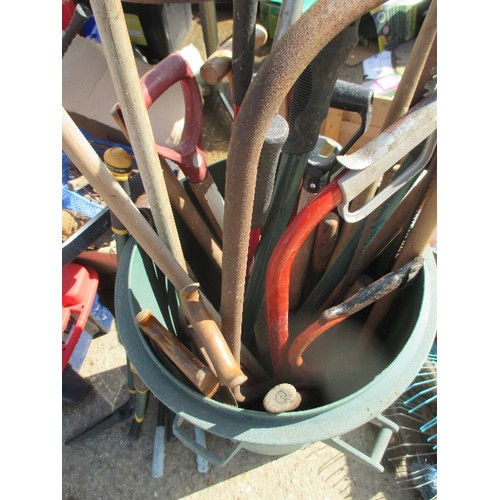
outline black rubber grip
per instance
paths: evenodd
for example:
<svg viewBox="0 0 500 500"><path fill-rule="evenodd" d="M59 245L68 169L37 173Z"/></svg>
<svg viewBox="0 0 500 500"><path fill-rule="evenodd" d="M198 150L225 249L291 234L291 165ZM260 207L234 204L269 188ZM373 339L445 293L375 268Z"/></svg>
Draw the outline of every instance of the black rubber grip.
<svg viewBox="0 0 500 500"><path fill-rule="evenodd" d="M339 109L347 111L354 112L361 114L370 109L374 98L374 93L373 89L367 88L353 82L349 82L342 80L337 80L334 87L330 102L330 106Z"/></svg>
<svg viewBox="0 0 500 500"><path fill-rule="evenodd" d="M277 167L283 144L288 136L289 128L287 121L280 115L276 114L271 123L266 135L260 155L257 173L256 187L251 227L263 227L265 223L270 206L274 185Z"/></svg>
<svg viewBox="0 0 500 500"><path fill-rule="evenodd" d="M372 111L373 107L374 93L373 89L366 88L352 82L338 80L335 85L330 102L330 106L339 109L346 111L354 112L359 114L361 118L361 125L357 131L344 146L340 154L345 154L352 146L367 130L371 122Z"/></svg>
<svg viewBox="0 0 500 500"><path fill-rule="evenodd" d="M359 20L345 29L331 41L324 48L306 68L298 79L293 88L289 113L289 120L290 132L287 140L283 147L284 153L299 154L312 151L315 147L321 125L327 114L331 98L340 68L351 51L357 45Z"/></svg>
<svg viewBox="0 0 500 500"><path fill-rule="evenodd" d="M240 106L252 79L254 64L255 40L255 30L258 2L257 0L233 0L233 30L232 55L233 97L233 104Z"/></svg>

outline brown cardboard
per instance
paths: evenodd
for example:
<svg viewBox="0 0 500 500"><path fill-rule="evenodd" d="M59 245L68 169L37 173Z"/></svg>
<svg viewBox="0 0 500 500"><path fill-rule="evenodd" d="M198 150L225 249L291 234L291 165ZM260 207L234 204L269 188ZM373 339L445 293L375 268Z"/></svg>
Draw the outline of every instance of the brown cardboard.
<svg viewBox="0 0 500 500"><path fill-rule="evenodd" d="M103 48L100 43L77 35L62 59L62 105L74 120L79 127L91 133L94 137L108 141L123 144L129 144L110 114L111 109L117 102L116 94L106 60ZM177 82L161 96L148 110L155 139L158 144L167 145L173 145L179 141L184 121L184 102L181 84ZM140 77L152 67L143 61L136 58L137 69Z"/></svg>

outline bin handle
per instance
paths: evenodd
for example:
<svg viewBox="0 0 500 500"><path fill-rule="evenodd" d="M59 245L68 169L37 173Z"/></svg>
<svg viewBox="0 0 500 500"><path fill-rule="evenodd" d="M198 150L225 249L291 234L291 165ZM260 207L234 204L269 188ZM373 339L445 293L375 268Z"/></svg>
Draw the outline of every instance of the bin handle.
<svg viewBox="0 0 500 500"><path fill-rule="evenodd" d="M381 461L393 434L399 431L399 426L394 422L383 416L379 416L369 422L380 427L380 430L374 444L371 455L366 454L344 441L339 437L332 438L324 442L343 453L359 461L373 470L380 472L384 472L384 467L381 463Z"/></svg>
<svg viewBox="0 0 500 500"><path fill-rule="evenodd" d="M221 467L226 465L242 447L244 443L236 443L227 450L225 454L221 456L217 455L201 445L193 438L184 432L181 427L185 420L183 417L177 414L174 419L172 426L173 434L188 448L192 451L206 460L213 465Z"/></svg>

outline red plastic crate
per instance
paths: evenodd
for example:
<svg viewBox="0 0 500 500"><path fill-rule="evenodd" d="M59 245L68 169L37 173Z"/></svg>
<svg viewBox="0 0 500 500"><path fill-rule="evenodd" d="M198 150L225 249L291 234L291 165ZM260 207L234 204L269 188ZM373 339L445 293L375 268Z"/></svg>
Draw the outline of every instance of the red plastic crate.
<svg viewBox="0 0 500 500"><path fill-rule="evenodd" d="M91 268L74 263L69 263L63 267L62 272L62 370L64 370L79 339L85 327L96 295L98 284L98 275L96 271Z"/></svg>

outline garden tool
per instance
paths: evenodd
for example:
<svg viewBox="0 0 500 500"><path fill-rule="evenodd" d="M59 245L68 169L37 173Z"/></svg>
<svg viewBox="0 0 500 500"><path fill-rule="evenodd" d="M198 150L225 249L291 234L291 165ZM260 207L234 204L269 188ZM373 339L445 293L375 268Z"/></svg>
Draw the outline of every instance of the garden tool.
<svg viewBox="0 0 500 500"><path fill-rule="evenodd" d="M140 84L141 91L146 108L150 108L160 96L176 83L181 83L185 104L184 126L179 143L169 147L158 144L155 145L157 153L163 158L168 159L177 164L185 176L202 209L220 240L222 240L222 230L224 207L224 201L207 167L203 147L203 113L202 100L196 79L187 59L182 50L170 54L141 77ZM121 105L117 102L112 111L112 115L126 137L130 126L123 115Z"/></svg>
<svg viewBox="0 0 500 500"><path fill-rule="evenodd" d="M280 105L296 80L318 53L337 35L371 9L384 2L380 0L359 0L355 2L346 2L342 0L319 0L294 23L278 43L270 55L259 69L248 90L230 139L226 170L224 232L225 237L222 276L221 299L221 314L222 330L226 333L232 354L238 357L241 347L243 304L247 265L248 246L259 155L265 134ZM307 38L303 33L312 33ZM253 321L248 327L253 329ZM331 14L325 17L325 11ZM258 310L253 315L257 316Z"/></svg>
<svg viewBox="0 0 500 500"><path fill-rule="evenodd" d="M288 301L290 270L293 259L301 245L323 217L336 207L344 218L347 213L350 201L395 164L402 157L432 134L436 128L436 114L437 102L434 94L426 99L424 103L414 108L402 118L377 137L351 155L338 156L338 161L348 169L321 191L292 221L280 239L271 257L266 276L266 304L268 316L268 329L270 352L275 375L279 375L285 367L284 362L288 338ZM398 189L403 187L404 183L390 185L373 199L370 206L362 209L364 217ZM410 169L415 177L425 165L421 165L416 162L420 170Z"/></svg>

